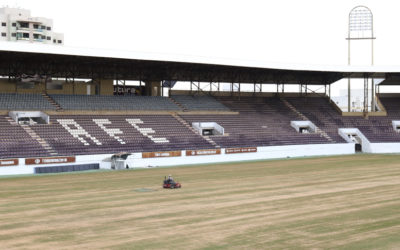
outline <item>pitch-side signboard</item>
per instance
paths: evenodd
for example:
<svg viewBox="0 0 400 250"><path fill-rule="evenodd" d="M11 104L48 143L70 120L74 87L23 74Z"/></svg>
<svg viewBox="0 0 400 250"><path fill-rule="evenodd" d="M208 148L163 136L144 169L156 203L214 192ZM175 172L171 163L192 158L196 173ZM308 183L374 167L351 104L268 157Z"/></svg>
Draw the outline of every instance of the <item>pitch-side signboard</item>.
<svg viewBox="0 0 400 250"><path fill-rule="evenodd" d="M181 151L166 151L164 152L143 152L142 154L142 158L151 158L168 157L177 157L181 156Z"/></svg>
<svg viewBox="0 0 400 250"><path fill-rule="evenodd" d="M76 158L74 157L47 157L45 158L29 158L25 159L25 164L28 165L51 164L56 164L71 163L76 162Z"/></svg>
<svg viewBox="0 0 400 250"><path fill-rule="evenodd" d="M202 150L186 150L186 156L193 156L210 155L214 155L221 154L221 150L219 149L204 149Z"/></svg>
<svg viewBox="0 0 400 250"><path fill-rule="evenodd" d="M242 153L250 153L257 152L257 147L247 147L245 148L228 148L225 150L225 154L229 154Z"/></svg>
<svg viewBox="0 0 400 250"><path fill-rule="evenodd" d="M2 159L4 160L0 160L0 167L13 166L17 166L19 164L19 160L17 159Z"/></svg>

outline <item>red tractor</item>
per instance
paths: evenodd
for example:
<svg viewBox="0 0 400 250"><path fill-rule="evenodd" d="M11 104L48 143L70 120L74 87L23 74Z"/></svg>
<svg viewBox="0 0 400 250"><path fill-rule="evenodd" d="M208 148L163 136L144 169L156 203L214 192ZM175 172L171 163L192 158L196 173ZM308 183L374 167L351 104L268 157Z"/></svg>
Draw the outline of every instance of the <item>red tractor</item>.
<svg viewBox="0 0 400 250"><path fill-rule="evenodd" d="M181 188L181 184L179 182L175 182L170 175L167 179L166 176L163 182L163 188L169 189L180 188Z"/></svg>

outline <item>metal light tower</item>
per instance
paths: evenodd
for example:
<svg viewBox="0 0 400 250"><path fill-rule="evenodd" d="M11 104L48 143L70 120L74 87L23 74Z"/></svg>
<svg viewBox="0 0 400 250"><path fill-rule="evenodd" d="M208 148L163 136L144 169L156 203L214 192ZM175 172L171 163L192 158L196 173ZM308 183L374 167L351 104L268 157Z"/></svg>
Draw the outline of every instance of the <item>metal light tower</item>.
<svg viewBox="0 0 400 250"><path fill-rule="evenodd" d="M351 40L371 40L371 65L374 65L374 38L375 40L373 29L373 15L371 11L368 7L364 6L356 6L351 10L349 14L348 33L348 65L351 65ZM364 76L364 114L368 114L368 76ZM351 110L351 89L350 78L348 78L348 112L352 111ZM371 77L372 83L372 94L371 111L375 111L375 105L373 80Z"/></svg>

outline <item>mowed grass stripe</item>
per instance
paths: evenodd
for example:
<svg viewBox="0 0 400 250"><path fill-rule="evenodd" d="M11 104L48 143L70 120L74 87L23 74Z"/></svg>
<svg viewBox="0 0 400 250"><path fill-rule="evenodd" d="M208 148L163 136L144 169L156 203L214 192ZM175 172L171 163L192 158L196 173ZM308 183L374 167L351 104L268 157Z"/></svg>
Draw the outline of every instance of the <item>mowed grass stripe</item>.
<svg viewBox="0 0 400 250"><path fill-rule="evenodd" d="M358 155L356 156L333 157L242 163L237 163L138 170L8 178L0 178L0 214L0 239L5 248L41 248L45 249L64 248L175 248L179 249L202 248L330 248L352 246L366 248L365 241L371 241L371 246L386 248L400 245L392 236L396 233L400 234L399 227L400 223L397 209L400 205L398 196L400 189L400 157L395 155ZM160 187L163 177L171 173L183 184L182 190L164 190ZM156 191L142 193L134 191L141 188L148 188Z"/></svg>

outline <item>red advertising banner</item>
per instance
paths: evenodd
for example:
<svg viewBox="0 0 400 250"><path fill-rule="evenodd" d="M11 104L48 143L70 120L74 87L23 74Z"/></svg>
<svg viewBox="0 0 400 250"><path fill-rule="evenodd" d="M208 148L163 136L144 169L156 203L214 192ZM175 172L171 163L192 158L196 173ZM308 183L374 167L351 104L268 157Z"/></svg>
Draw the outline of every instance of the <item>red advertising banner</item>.
<svg viewBox="0 0 400 250"><path fill-rule="evenodd" d="M76 161L76 158L74 157L48 157L46 158L29 158L25 159L25 164L27 165L31 165L48 164L57 164L68 163L72 163Z"/></svg>
<svg viewBox="0 0 400 250"><path fill-rule="evenodd" d="M257 152L257 147L248 147L246 148L228 148L225 150L225 154L229 154L242 153L250 153Z"/></svg>
<svg viewBox="0 0 400 250"><path fill-rule="evenodd" d="M221 149L205 149L201 150L186 150L186 156L192 156L209 155L214 155L221 154Z"/></svg>
<svg viewBox="0 0 400 250"><path fill-rule="evenodd" d="M164 152L143 152L142 154L142 158L150 158L167 157L176 157L181 156L181 151L166 151Z"/></svg>
<svg viewBox="0 0 400 250"><path fill-rule="evenodd" d="M0 160L0 167L13 166L17 166L19 164L19 160L17 159L2 159L4 160Z"/></svg>

